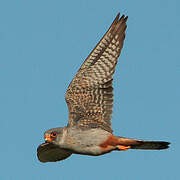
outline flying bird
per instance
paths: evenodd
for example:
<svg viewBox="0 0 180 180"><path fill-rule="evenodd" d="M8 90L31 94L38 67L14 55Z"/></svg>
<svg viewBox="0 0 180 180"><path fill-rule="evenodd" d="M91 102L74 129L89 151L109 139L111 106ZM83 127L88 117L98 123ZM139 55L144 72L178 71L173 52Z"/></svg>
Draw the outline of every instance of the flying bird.
<svg viewBox="0 0 180 180"><path fill-rule="evenodd" d="M132 139L114 135L111 125L111 120L113 104L113 89L112 84L113 80L113 76L117 62L119 56L124 43L125 35L127 24L126 24L128 17L123 15L120 18L120 13L118 13L111 26L84 62L67 89L65 97L69 112L69 120L67 126L63 127L54 128L47 130L44 134L45 143L41 144L37 149L37 153L38 159L42 162L53 162L63 160L74 154L88 155L95 156L101 155L115 151L125 151L129 149L158 150L167 149L170 142L160 141L151 141Z"/></svg>

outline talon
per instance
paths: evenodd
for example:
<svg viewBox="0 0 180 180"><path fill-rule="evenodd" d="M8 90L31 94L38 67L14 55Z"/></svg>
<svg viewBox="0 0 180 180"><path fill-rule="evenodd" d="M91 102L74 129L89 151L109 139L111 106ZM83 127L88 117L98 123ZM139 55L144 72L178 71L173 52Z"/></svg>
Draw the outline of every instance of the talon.
<svg viewBox="0 0 180 180"><path fill-rule="evenodd" d="M131 148L131 146L118 145L118 147L117 145L118 150L123 151L125 151Z"/></svg>

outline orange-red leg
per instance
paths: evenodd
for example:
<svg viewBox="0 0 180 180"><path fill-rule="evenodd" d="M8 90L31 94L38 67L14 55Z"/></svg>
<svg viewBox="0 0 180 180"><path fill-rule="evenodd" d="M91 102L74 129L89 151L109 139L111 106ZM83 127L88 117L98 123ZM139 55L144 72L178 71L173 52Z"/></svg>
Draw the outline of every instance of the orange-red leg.
<svg viewBox="0 0 180 180"><path fill-rule="evenodd" d="M118 150L123 151L125 151L131 148L131 146L119 145L117 146Z"/></svg>

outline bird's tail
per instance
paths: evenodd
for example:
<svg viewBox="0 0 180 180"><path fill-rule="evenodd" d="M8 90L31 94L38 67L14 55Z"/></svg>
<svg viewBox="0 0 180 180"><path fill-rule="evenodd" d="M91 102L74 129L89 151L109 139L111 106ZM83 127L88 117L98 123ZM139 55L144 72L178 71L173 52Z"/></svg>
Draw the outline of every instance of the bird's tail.
<svg viewBox="0 0 180 180"><path fill-rule="evenodd" d="M136 149L151 150L160 150L169 148L169 144L170 144L169 142L161 141L153 141L139 140L127 138L119 137L119 144L118 149L121 150L121 148L119 148L122 144L122 149L124 145L124 147L128 147L128 149ZM125 149L126 151L126 148Z"/></svg>

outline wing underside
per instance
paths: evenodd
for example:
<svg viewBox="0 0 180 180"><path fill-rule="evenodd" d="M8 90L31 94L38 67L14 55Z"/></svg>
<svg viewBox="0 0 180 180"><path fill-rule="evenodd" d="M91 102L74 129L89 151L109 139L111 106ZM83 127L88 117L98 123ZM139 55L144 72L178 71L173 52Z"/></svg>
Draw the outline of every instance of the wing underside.
<svg viewBox="0 0 180 180"><path fill-rule="evenodd" d="M47 162L54 162L63 160L69 157L72 153L64 149L62 149L53 144L49 143L44 143L40 145L37 149L37 155L39 160L44 163Z"/></svg>

